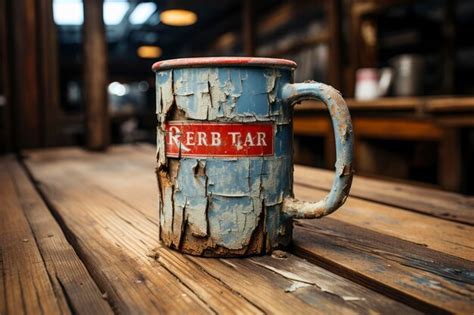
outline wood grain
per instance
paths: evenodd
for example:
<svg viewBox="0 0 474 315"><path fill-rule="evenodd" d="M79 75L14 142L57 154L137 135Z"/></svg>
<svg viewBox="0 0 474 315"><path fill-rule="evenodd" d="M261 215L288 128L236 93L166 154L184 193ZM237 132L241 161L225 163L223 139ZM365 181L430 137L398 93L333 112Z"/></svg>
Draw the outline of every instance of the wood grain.
<svg viewBox="0 0 474 315"><path fill-rule="evenodd" d="M294 232L295 240L295 252L306 258L338 272L351 279L364 284L392 297L416 307L425 312L440 312L447 310L457 313L470 313L474 308L474 279L473 275L474 263L390 236L358 227L329 218L320 220L308 221L300 221Z"/></svg>
<svg viewBox="0 0 474 315"><path fill-rule="evenodd" d="M432 249L469 260L474 261L474 247L472 246L474 239L474 227L444 220L421 214L371 202L356 198L350 197L340 209L330 216L336 220L358 226L425 246ZM312 200L317 201L325 196L327 192L315 189L308 188L297 184L295 188L296 197L306 200Z"/></svg>
<svg viewBox="0 0 474 315"><path fill-rule="evenodd" d="M219 259L191 258L202 268L250 300L267 313L295 314L320 313L325 314L370 313L397 312L412 313L416 311L397 302L392 301L381 295L376 295L371 291L361 286L356 286L350 282L302 259L287 253L284 258L275 258L270 256L258 257L247 259Z"/></svg>
<svg viewBox="0 0 474 315"><path fill-rule="evenodd" d="M0 297L0 314L35 314L40 312L44 314L71 314L66 298L61 291L57 291L48 274L47 268L26 218L23 212L22 205L14 179L8 167L12 162L13 157L3 157L0 161L0 199L2 203L0 211L0 265L2 280L0 286L3 293Z"/></svg>
<svg viewBox="0 0 474 315"><path fill-rule="evenodd" d="M418 212L453 221L474 225L474 198L464 196L454 193L400 183L372 179L359 176L354 176L353 184L350 195L356 197L402 208ZM320 189L329 190L332 184L334 173L330 171L312 168L299 165L295 167L295 182L299 184Z"/></svg>
<svg viewBox="0 0 474 315"><path fill-rule="evenodd" d="M120 313L161 313L165 312L186 313L191 312L212 313L212 309L165 268L151 261L147 254L152 255L151 249L158 246L157 231L156 225L135 209L103 191L100 187L87 181L88 175L83 175L65 166L57 167L51 165L47 167L31 166L33 175L42 182L39 186L55 210L70 238L74 239L74 245L101 288L106 293L109 300ZM65 171L69 176L63 176Z"/></svg>
<svg viewBox="0 0 474 315"><path fill-rule="evenodd" d="M117 148L113 147L105 154L65 149L30 152L26 161L33 174L40 182L40 187L56 210L69 232L77 240L76 245L89 266L97 271L96 279L104 287L108 285L114 294L108 294L111 302L123 309L151 310L150 301L156 301L164 311L175 310L170 301L177 299L184 293L189 300L181 303L179 311L194 307L193 312L206 311L199 306L208 307L208 311L254 313L266 312L279 313L297 312L325 313L329 312L352 313L364 310L379 312L389 309L409 312L413 310L353 283L291 255L286 265L271 257L230 260L226 262L214 259L190 258L160 246L158 242L158 219L151 214L156 211L156 181L154 173L154 154L142 148L127 147ZM141 273L139 280L153 286L153 297L150 292L140 291L130 285L137 277L126 274L131 270ZM288 278L288 272L320 283L302 287L300 282ZM172 283L167 279L171 274L176 280ZM137 177L136 182L130 177ZM239 266L235 270L232 265ZM141 299L142 305L137 303Z"/></svg>
<svg viewBox="0 0 474 315"><path fill-rule="evenodd" d="M19 200L39 248L47 270L55 291L63 293L74 313L81 314L112 314L112 310L103 297L102 294L82 262L66 239L64 234L56 221L34 188L30 180L17 162L11 160L6 163L10 173L15 182L17 189Z"/></svg>

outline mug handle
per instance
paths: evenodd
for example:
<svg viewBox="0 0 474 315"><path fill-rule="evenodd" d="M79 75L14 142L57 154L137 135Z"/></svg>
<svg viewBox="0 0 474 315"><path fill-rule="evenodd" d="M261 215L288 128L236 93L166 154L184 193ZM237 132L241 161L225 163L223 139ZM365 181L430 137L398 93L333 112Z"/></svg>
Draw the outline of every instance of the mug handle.
<svg viewBox="0 0 474 315"><path fill-rule="evenodd" d="M283 100L287 102L291 105L297 104L303 100L314 99L322 101L328 108L331 118L335 136L336 152L337 159L335 165L336 171L331 190L325 198L317 202L301 201L291 197L285 197L283 204L283 212L296 218L306 218L304 219L318 218L330 214L343 205L348 196L352 182L353 172L353 132L351 118L346 104L339 91L328 85L312 81L311 82L288 84L283 86L282 94Z"/></svg>

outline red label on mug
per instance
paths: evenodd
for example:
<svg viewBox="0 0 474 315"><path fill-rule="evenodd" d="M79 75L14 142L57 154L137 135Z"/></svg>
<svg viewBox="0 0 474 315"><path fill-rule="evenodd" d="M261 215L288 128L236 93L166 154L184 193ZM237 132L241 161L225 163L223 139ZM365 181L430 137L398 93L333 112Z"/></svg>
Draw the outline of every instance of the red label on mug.
<svg viewBox="0 0 474 315"><path fill-rule="evenodd" d="M206 123L184 122L170 122L166 124L166 155L169 157L195 157L199 156L208 157L230 157L253 156L268 156L274 154L274 135L272 123Z"/></svg>

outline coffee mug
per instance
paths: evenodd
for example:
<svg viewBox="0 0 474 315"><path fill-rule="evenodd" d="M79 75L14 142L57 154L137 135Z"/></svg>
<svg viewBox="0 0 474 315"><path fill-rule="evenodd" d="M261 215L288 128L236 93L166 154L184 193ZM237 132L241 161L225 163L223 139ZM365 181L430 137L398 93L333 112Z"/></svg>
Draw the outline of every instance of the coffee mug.
<svg viewBox="0 0 474 315"><path fill-rule="evenodd" d="M277 248L286 247L292 240L292 218L317 218L330 214L345 202L352 182L353 134L349 111L339 92L330 86L316 82L292 83L295 63L289 60L264 58L213 57L209 58L189 58L161 61L154 64L152 68L156 73L157 137L157 175L159 191L159 233L161 241L167 246L188 254L212 257L236 257L268 253ZM305 99L318 99L326 104L332 119L337 153L336 170L332 189L325 198L317 202L300 201L293 197L293 132L292 125L293 105Z"/></svg>

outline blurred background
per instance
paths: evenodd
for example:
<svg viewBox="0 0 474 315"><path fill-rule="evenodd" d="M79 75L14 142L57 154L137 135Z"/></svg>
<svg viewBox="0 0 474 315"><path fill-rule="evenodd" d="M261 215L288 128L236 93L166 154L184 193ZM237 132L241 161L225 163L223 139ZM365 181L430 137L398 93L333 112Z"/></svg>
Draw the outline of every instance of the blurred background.
<svg viewBox="0 0 474 315"><path fill-rule="evenodd" d="M474 195L474 79L474 0L298 0L292 1L270 0L171 1L159 0L0 0L0 153L17 152L23 149L50 146L84 146L94 149L102 149L111 144L155 141L154 76L150 66L158 60L197 56L266 56L292 59L298 63L294 81L314 80L330 84L339 89L347 101L352 115L356 139L356 169L358 174L411 182ZM323 106L317 102L308 101L296 107L294 124L295 134L295 159L298 163L330 169L334 166L335 152L330 120Z"/></svg>

